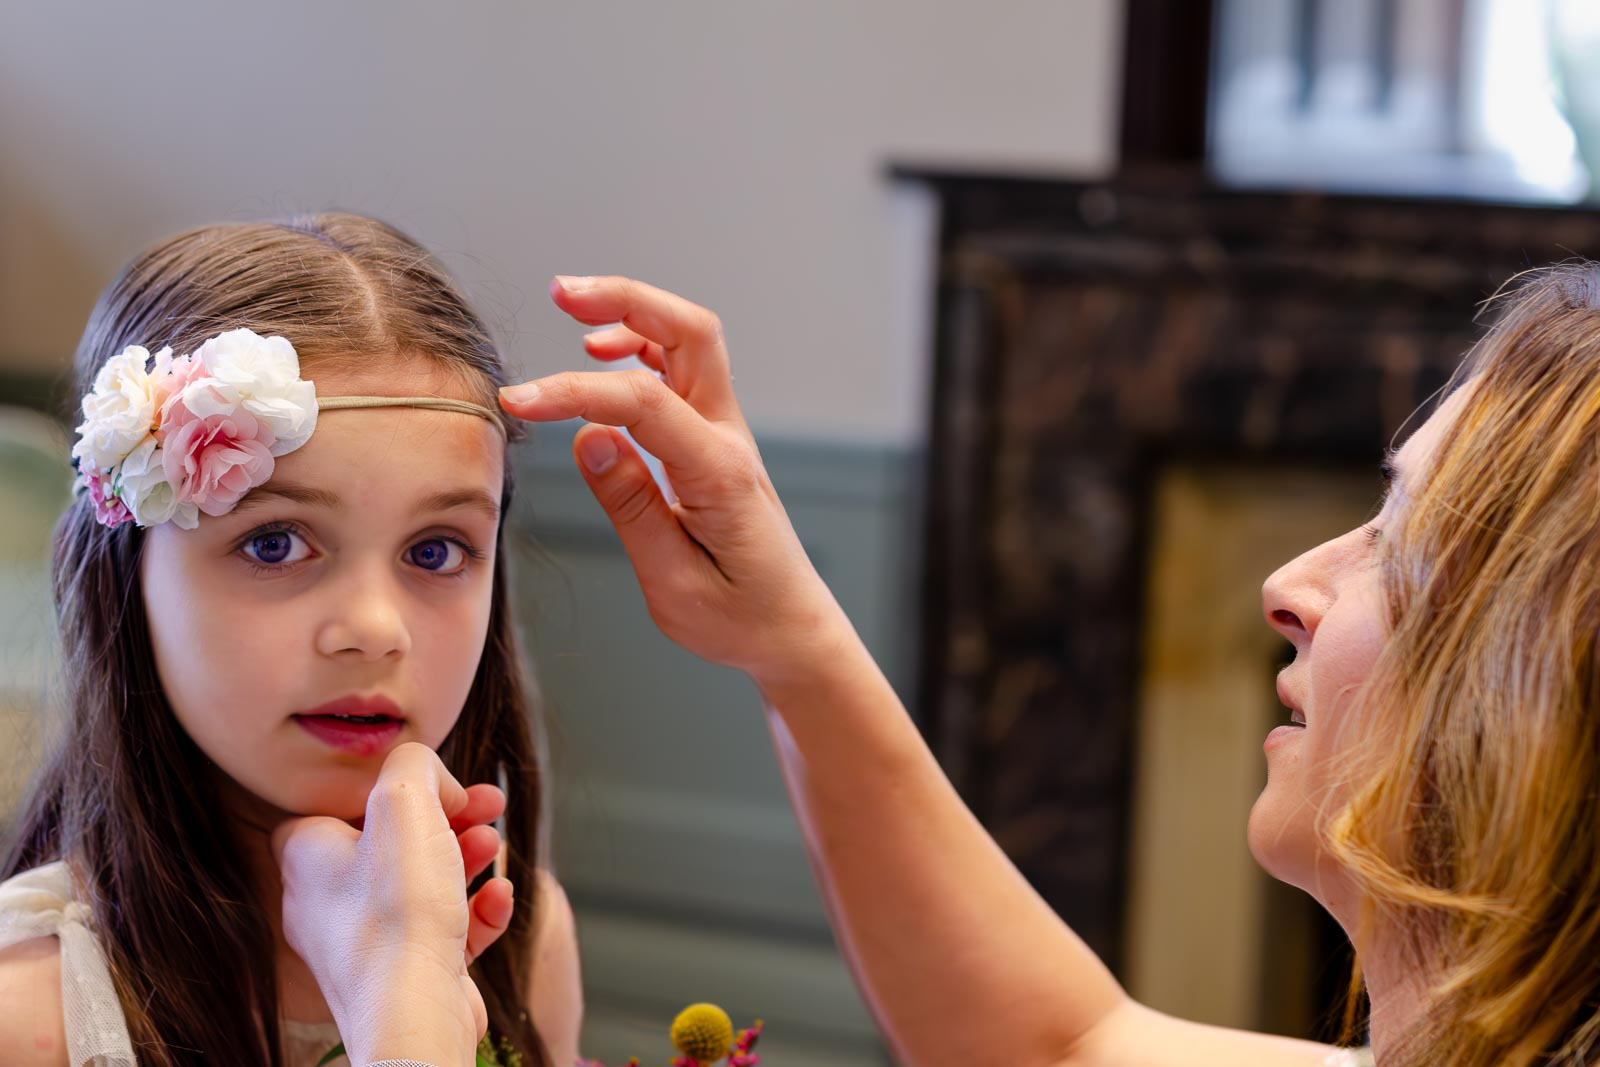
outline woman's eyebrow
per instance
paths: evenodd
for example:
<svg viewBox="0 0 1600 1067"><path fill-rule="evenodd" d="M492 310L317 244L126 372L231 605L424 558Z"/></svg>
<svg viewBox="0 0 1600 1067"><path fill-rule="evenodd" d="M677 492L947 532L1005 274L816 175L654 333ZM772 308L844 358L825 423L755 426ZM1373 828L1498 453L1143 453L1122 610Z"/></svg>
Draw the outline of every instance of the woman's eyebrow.
<svg viewBox="0 0 1600 1067"><path fill-rule="evenodd" d="M262 504L269 498L275 497L306 505L338 510L342 507L341 497L331 491L285 481L273 481L257 487L240 500L233 510L237 513ZM498 522L501 513L498 500L480 488L461 488L434 492L420 499L413 511L413 516L462 508L478 511L491 521Z"/></svg>
<svg viewBox="0 0 1600 1067"><path fill-rule="evenodd" d="M1400 485L1401 473L1396 462L1398 450L1390 449L1380 464L1380 470L1383 481L1385 499L1393 495L1404 494Z"/></svg>

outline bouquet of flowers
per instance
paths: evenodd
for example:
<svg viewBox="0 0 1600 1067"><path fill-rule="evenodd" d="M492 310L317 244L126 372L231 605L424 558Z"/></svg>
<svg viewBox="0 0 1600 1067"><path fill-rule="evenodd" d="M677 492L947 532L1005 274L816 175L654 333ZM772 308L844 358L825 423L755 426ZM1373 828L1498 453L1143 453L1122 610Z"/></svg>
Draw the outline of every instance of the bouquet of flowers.
<svg viewBox="0 0 1600 1067"><path fill-rule="evenodd" d="M717 1005L701 1003L689 1006L675 1018L670 1031L672 1043L681 1055L670 1061L671 1067L711 1067L726 1058L728 1067L758 1067L761 1058L752 1051L764 1027L762 1020L735 1034L730 1017ZM606 1067L599 1060L580 1060L575 1067ZM640 1061L635 1057L628 1061L626 1067L638 1067Z"/></svg>

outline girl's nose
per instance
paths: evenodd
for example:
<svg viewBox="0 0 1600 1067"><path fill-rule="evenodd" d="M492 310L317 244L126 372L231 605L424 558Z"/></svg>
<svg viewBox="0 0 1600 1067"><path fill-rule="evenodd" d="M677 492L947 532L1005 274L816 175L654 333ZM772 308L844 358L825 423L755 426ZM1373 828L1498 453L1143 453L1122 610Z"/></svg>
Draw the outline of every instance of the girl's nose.
<svg viewBox="0 0 1600 1067"><path fill-rule="evenodd" d="M375 661L391 655L404 655L410 651L411 641L401 606L401 591L395 587L394 579L376 573L351 574L349 581L332 584L330 588L327 612L315 636L316 652L326 656L354 656L366 661Z"/></svg>

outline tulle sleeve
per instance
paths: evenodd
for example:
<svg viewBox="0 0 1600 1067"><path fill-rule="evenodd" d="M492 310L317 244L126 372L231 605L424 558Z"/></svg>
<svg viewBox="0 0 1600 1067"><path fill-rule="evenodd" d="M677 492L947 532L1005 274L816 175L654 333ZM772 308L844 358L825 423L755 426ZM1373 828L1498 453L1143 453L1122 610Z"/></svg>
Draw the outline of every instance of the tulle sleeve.
<svg viewBox="0 0 1600 1067"><path fill-rule="evenodd" d="M61 997L69 1059L73 1067L136 1067L126 1021L116 995L105 956L92 929L92 913L88 906L72 899L70 873L64 861L59 861L28 870L0 884L0 949L42 936L58 936L60 943Z"/></svg>

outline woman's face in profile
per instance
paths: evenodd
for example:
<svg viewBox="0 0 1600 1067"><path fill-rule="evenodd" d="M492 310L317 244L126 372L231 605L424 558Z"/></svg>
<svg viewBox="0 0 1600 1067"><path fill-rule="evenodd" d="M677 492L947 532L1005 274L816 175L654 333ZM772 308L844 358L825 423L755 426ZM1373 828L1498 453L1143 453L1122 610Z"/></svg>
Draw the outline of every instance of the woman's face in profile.
<svg viewBox="0 0 1600 1067"><path fill-rule="evenodd" d="M1268 623L1294 645L1294 659L1278 678L1279 698L1305 726L1276 729L1265 745L1269 781L1250 812L1248 838L1252 853L1270 875L1308 891L1338 916L1342 900L1339 873L1316 849L1317 814L1342 797L1333 762L1359 735L1360 718L1351 699L1371 671L1387 636L1388 624L1378 564L1384 531L1405 508L1420 479L1430 467L1434 448L1469 396L1470 382L1449 397L1391 458L1392 478L1382 509L1371 522L1310 550L1273 573L1263 586L1263 609Z"/></svg>

